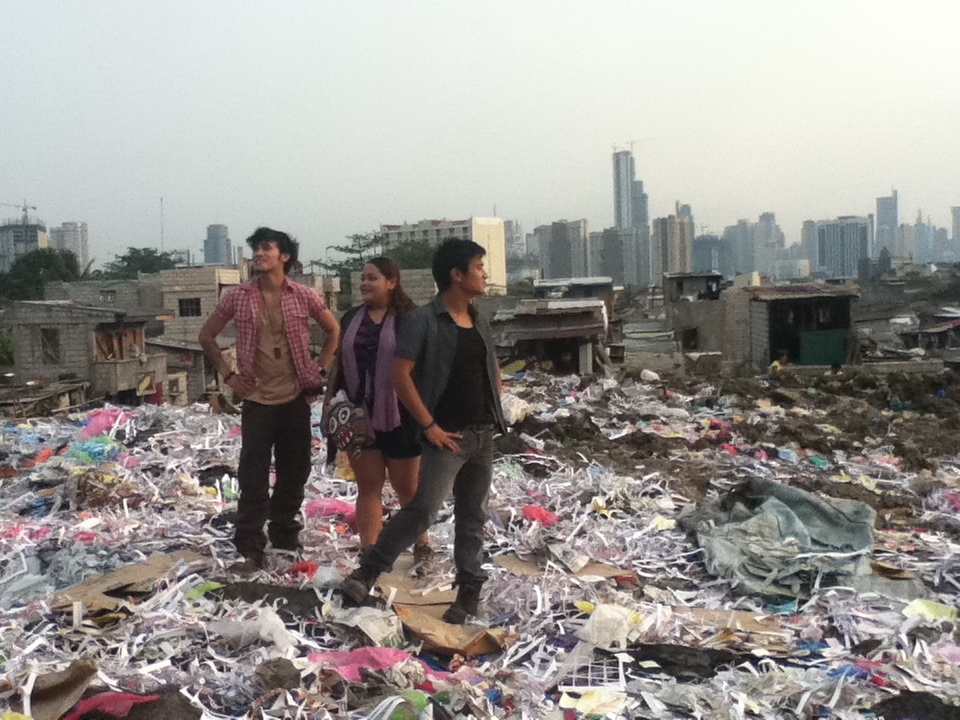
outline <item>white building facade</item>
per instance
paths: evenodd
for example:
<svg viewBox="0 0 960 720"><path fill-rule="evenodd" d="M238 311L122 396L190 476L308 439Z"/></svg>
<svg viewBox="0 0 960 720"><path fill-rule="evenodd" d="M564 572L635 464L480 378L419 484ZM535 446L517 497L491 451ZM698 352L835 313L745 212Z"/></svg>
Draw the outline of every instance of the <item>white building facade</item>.
<svg viewBox="0 0 960 720"><path fill-rule="evenodd" d="M71 252L77 257L81 271L86 267L90 260L88 246L88 228L86 222L64 222L58 227L50 227L50 247L60 250L66 250Z"/></svg>
<svg viewBox="0 0 960 720"><path fill-rule="evenodd" d="M488 277L487 290L488 294L505 294L507 285L505 227L503 218L471 217L465 220L422 220L416 224L406 223L394 225L384 223L380 228L385 253L406 242L429 242L435 246L447 238L455 238L472 240L482 246L486 251L484 262Z"/></svg>

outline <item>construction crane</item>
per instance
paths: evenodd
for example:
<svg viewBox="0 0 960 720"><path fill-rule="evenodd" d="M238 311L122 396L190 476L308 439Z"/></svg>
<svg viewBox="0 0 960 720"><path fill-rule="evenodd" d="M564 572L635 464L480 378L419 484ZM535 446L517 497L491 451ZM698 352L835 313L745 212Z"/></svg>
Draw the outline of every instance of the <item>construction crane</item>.
<svg viewBox="0 0 960 720"><path fill-rule="evenodd" d="M28 225L28 210L37 210L36 206L29 205L25 199L22 204L15 204L0 202L0 205L10 207L15 207L23 211L23 219L22 221L24 225Z"/></svg>

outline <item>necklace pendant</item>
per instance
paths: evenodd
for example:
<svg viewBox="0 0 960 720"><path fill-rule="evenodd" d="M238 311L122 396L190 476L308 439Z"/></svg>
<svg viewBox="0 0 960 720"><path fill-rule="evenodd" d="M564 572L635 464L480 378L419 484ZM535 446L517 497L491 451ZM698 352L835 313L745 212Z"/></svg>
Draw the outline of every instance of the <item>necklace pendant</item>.
<svg viewBox="0 0 960 720"><path fill-rule="evenodd" d="M279 347L275 347L274 350L274 357L279 360L281 357L281 351Z"/></svg>

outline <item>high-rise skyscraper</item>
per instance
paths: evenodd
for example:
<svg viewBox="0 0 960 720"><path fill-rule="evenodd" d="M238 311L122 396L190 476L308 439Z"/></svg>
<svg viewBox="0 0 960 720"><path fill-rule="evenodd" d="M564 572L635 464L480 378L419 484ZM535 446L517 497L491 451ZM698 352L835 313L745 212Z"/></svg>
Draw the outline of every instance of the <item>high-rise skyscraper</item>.
<svg viewBox="0 0 960 720"><path fill-rule="evenodd" d="M726 240L716 235L708 234L697 236L694 241L692 256L692 272L719 272L728 278L734 276L732 247Z"/></svg>
<svg viewBox="0 0 960 720"><path fill-rule="evenodd" d="M67 250L73 253L77 258L81 271L86 267L89 261L88 250L88 233L87 224L83 222L65 222L59 227L51 227L49 231L50 235L50 247L61 250Z"/></svg>
<svg viewBox="0 0 960 720"><path fill-rule="evenodd" d="M623 282L630 286L638 287L659 283L659 276L651 277L650 229L648 203L648 197L644 190L643 182L635 179L635 161L631 151L614 151L613 158L614 201L614 228L621 234L618 243L606 242L607 248L620 244L623 267L622 272Z"/></svg>
<svg viewBox="0 0 960 720"><path fill-rule="evenodd" d="M43 221L28 215L25 208L22 217L10 218L0 222L0 272L8 272L18 257L36 250L50 247L50 236Z"/></svg>
<svg viewBox="0 0 960 720"><path fill-rule="evenodd" d="M635 161L631 151L624 150L613 153L613 164L615 227L622 230L633 227L632 199L633 193L633 185L635 181Z"/></svg>
<svg viewBox="0 0 960 720"><path fill-rule="evenodd" d="M785 247L785 235L777 224L774 212L764 212L759 217L759 221L753 227L753 237L755 261L754 269L764 275L770 276L774 275L777 260L781 259L781 255Z"/></svg>
<svg viewBox="0 0 960 720"><path fill-rule="evenodd" d="M214 224L207 227L207 235L204 244L204 263L210 264L233 265L232 250L232 246L227 226L219 224Z"/></svg>
<svg viewBox="0 0 960 720"><path fill-rule="evenodd" d="M764 212L759 217L758 222L751 222L745 219L739 220L736 225L726 227L721 238L728 246L734 274L745 274L755 271L768 276L774 276L777 261L785 258L785 236L776 221L775 214L771 212ZM814 245L810 228L802 236L803 247L812 255Z"/></svg>
<svg viewBox="0 0 960 720"><path fill-rule="evenodd" d="M513 257L524 257L526 254L525 240L520 222L516 220L504 220L504 225L505 247L508 258Z"/></svg>
<svg viewBox="0 0 960 720"><path fill-rule="evenodd" d="M736 225L725 227L723 234L723 240L728 243L733 260L734 274L746 274L756 270L754 241L752 225L747 219L740 219Z"/></svg>
<svg viewBox="0 0 960 720"><path fill-rule="evenodd" d="M539 239L541 277L545 279L587 276L590 263L589 256L589 232L586 219L572 221L561 220L554 222L549 226L541 226L535 229L534 233Z"/></svg>
<svg viewBox="0 0 960 720"><path fill-rule="evenodd" d="M807 220L802 223L801 236L801 258L808 260L811 270L816 268L817 249L818 243L816 222L811 220Z"/></svg>
<svg viewBox="0 0 960 720"><path fill-rule="evenodd" d="M899 226L897 237L897 249L893 257L908 259L912 261L916 259L917 253L917 241L916 226L904 223Z"/></svg>
<svg viewBox="0 0 960 720"><path fill-rule="evenodd" d="M830 277L858 277L861 267L861 261L869 258L869 239L872 233L872 217L843 216L832 220L824 220L815 222L816 251L815 260L810 270Z"/></svg>
<svg viewBox="0 0 960 720"><path fill-rule="evenodd" d="M922 264L936 262L935 249L935 228L928 222L924 223L921 210L918 210L914 225L915 229L916 243L916 262Z"/></svg>
<svg viewBox="0 0 960 720"><path fill-rule="evenodd" d="M631 214L632 222L631 227L638 228L649 228L649 222L648 197L644 190L644 183L640 180L634 180L632 184L631 195Z"/></svg>
<svg viewBox="0 0 960 720"><path fill-rule="evenodd" d="M688 205L681 206L677 203L677 210L682 215L671 215L665 218L658 218L653 221L651 234L650 249L651 264L650 279L651 284L660 284L664 273L690 273L693 269L694 220Z"/></svg>
<svg viewBox="0 0 960 720"><path fill-rule="evenodd" d="M552 225L541 225L534 228L533 233L528 236L527 247L528 253L534 253L538 259L540 274L540 278L555 277L547 272L551 272L550 263L549 252L552 234Z"/></svg>
<svg viewBox="0 0 960 720"><path fill-rule="evenodd" d="M871 257L876 259L883 249L887 250L891 257L897 256L899 218L898 213L898 197L897 192L894 188L890 197L878 197L876 201L876 234L871 253Z"/></svg>
<svg viewBox="0 0 960 720"><path fill-rule="evenodd" d="M960 206L951 207L952 230L951 241L951 247L956 256L960 258Z"/></svg>

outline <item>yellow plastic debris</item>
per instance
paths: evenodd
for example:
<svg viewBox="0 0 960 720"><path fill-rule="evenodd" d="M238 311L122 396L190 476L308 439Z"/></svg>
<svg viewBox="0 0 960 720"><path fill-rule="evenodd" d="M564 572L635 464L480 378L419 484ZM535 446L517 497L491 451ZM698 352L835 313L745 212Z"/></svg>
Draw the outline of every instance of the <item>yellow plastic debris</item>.
<svg viewBox="0 0 960 720"><path fill-rule="evenodd" d="M559 707L563 709L573 709L585 716L605 717L611 713L619 713L627 701L626 693L602 689L588 689L578 698L566 693L561 696Z"/></svg>
<svg viewBox="0 0 960 720"><path fill-rule="evenodd" d="M920 599L915 599L902 611L905 616L913 616L922 615L930 619L954 621L958 619L958 608L928 600Z"/></svg>
<svg viewBox="0 0 960 720"><path fill-rule="evenodd" d="M607 499L602 496L595 496L592 501L592 510L597 513L605 517L610 517L610 511L607 506Z"/></svg>
<svg viewBox="0 0 960 720"><path fill-rule="evenodd" d="M647 528L659 531L671 530L676 528L676 519L668 518L658 515L653 518Z"/></svg>
<svg viewBox="0 0 960 720"><path fill-rule="evenodd" d="M526 369L526 362L522 360L517 360L503 367L502 371L506 373L515 373L520 372Z"/></svg>

